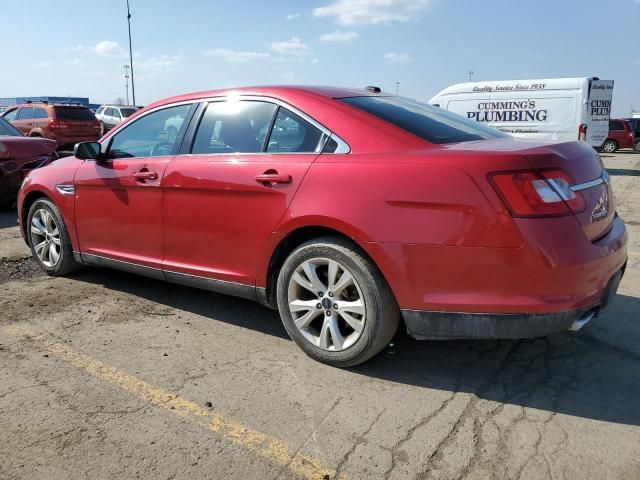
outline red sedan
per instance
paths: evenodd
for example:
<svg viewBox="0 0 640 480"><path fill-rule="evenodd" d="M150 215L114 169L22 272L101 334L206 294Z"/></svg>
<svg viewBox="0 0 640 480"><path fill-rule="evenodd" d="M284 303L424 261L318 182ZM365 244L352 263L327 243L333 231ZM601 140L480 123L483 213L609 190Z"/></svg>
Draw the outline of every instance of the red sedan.
<svg viewBox="0 0 640 480"><path fill-rule="evenodd" d="M0 117L0 208L14 205L20 185L26 173L33 169L47 165L57 157L54 151L56 146L55 142L40 138L28 138L12 125Z"/></svg>
<svg viewBox="0 0 640 480"><path fill-rule="evenodd" d="M162 100L137 112L100 141L76 144L75 155L30 173L21 190L18 208L24 237L46 272L61 276L84 264L110 266L156 278L253 299L278 310L289 334L310 357L338 366L352 366L370 359L388 343L402 320L412 336L423 339L533 337L580 327L601 311L615 292L625 268L627 232L616 212L609 179L597 154L584 141L549 145L519 140L443 110L369 88L364 90L300 87L265 87L195 93Z"/></svg>

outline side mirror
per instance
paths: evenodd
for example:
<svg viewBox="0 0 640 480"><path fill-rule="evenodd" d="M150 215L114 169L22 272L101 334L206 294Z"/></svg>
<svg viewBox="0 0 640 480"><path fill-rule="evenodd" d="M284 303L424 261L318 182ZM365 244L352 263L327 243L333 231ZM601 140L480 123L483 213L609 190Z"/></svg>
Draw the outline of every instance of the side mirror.
<svg viewBox="0 0 640 480"><path fill-rule="evenodd" d="M101 144L97 142L81 142L74 145L74 156L79 159L88 160L99 160L101 157Z"/></svg>

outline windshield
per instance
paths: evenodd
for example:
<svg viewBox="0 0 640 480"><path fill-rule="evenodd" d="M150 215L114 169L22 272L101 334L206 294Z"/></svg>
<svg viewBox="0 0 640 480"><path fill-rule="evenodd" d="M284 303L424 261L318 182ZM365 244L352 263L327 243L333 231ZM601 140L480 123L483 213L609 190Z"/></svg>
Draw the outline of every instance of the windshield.
<svg viewBox="0 0 640 480"><path fill-rule="evenodd" d="M507 137L507 134L439 108L410 99L401 97L383 97L364 96L344 98L339 100L373 115L423 139L433 144L442 144Z"/></svg>
<svg viewBox="0 0 640 480"><path fill-rule="evenodd" d="M0 136L24 136L21 132L8 122L4 118L0 117Z"/></svg>
<svg viewBox="0 0 640 480"><path fill-rule="evenodd" d="M55 114L57 119L66 120L83 120L94 121L95 117L92 111L85 107L59 106L55 106Z"/></svg>
<svg viewBox="0 0 640 480"><path fill-rule="evenodd" d="M125 118L130 116L138 110L134 108L122 108L121 106L120 111L122 115L124 119Z"/></svg>

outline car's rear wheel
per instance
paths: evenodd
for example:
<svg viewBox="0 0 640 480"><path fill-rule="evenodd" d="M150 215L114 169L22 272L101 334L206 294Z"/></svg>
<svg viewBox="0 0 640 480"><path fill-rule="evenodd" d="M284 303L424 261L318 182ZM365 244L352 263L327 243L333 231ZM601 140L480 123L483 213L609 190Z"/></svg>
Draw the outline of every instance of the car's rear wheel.
<svg viewBox="0 0 640 480"><path fill-rule="evenodd" d="M606 153L613 153L618 149L618 145L616 141L615 140L607 139L603 144L601 148L602 151Z"/></svg>
<svg viewBox="0 0 640 480"><path fill-rule="evenodd" d="M57 207L50 200L43 198L35 201L30 208L25 229L29 239L29 243L32 253L44 271L49 275L58 276L64 275L78 268L79 264L74 260L72 247L67 229Z"/></svg>
<svg viewBox="0 0 640 480"><path fill-rule="evenodd" d="M278 307L284 325L291 338L311 357L321 362L340 367L349 367L365 362L383 349L393 337L399 322L399 310L394 297L385 279L374 264L350 242L338 237L324 237L303 244L293 251L285 261L279 273L277 288Z"/></svg>
<svg viewBox="0 0 640 480"><path fill-rule="evenodd" d="M640 153L640 139L635 141L633 147L634 151Z"/></svg>
<svg viewBox="0 0 640 480"><path fill-rule="evenodd" d="M104 122L100 121L100 135L103 136L106 134L107 130L106 125L105 126Z"/></svg>

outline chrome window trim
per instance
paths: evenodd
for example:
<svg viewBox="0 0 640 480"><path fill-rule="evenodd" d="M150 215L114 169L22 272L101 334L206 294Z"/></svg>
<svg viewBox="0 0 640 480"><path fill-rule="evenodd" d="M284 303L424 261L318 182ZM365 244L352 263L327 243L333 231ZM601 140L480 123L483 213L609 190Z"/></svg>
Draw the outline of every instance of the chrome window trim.
<svg viewBox="0 0 640 480"><path fill-rule="evenodd" d="M333 154L347 154L351 152L350 146L336 134L308 115L297 108L279 99L265 96L247 95L236 95L231 93L225 95L188 100L162 105L149 110L136 117L134 121L120 128L115 128L110 131L101 143L101 152L106 154L108 147L113 136L147 115L160 110L181 105L200 103L204 102L208 103L228 101L232 99L255 101L262 101L272 103L287 109L299 116L323 132L329 138L335 140L338 146ZM311 154L316 155L321 154L326 143L325 141L319 152L281 152L277 153L257 152L252 153L269 154ZM231 155L228 153L215 153L213 154L191 154L194 155Z"/></svg>
<svg viewBox="0 0 640 480"><path fill-rule="evenodd" d="M609 184L609 176L608 172L604 171L603 172L600 177L589 181L577 184L571 185L570 188L574 192L583 190L594 187L601 184Z"/></svg>

